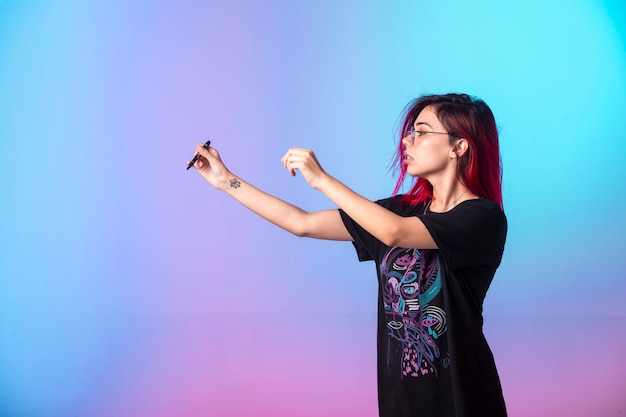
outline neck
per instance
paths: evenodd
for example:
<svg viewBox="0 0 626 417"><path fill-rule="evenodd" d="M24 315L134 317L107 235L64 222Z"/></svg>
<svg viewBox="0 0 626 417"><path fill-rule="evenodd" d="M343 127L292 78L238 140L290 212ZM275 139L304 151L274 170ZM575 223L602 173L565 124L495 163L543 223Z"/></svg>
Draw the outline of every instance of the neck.
<svg viewBox="0 0 626 417"><path fill-rule="evenodd" d="M464 184L457 182L448 187L433 187L433 198L430 206L430 210L436 212L444 212L448 211L463 201L475 197Z"/></svg>

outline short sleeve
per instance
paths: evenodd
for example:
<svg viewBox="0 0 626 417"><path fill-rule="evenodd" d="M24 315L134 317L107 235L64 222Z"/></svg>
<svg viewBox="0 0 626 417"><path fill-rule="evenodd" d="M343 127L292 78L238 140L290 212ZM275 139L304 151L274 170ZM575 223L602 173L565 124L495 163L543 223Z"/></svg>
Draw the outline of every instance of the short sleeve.
<svg viewBox="0 0 626 417"><path fill-rule="evenodd" d="M448 212L442 213L428 213L420 217L436 243L440 252L444 257L450 267L454 269L478 266L490 268L497 268L501 261L507 230L507 220L499 205L489 199L480 198L473 200L466 200Z"/></svg>
<svg viewBox="0 0 626 417"><path fill-rule="evenodd" d="M341 209L338 209L343 223L353 239L353 244L356 250L359 261L364 261L375 260L378 249L384 245L381 241L368 232L356 222ZM392 199L375 200L375 203L387 208Z"/></svg>

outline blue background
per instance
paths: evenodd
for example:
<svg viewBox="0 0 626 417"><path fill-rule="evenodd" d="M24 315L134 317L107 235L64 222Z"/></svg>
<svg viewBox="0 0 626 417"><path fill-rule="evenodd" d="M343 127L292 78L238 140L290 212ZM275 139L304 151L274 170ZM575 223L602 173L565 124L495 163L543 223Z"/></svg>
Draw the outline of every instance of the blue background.
<svg viewBox="0 0 626 417"><path fill-rule="evenodd" d="M485 331L495 354L510 415L611 416L626 412L626 331L624 234L626 126L626 6L621 0L527 1L283 1L75 1L1 0L0 11L0 415L9 417L184 416L376 416L375 348L376 284L373 263L359 264L351 244L298 239L254 216L184 167L196 144L211 139L232 171L265 190L311 211L333 207L329 200L283 170L279 158L292 146L313 148L327 171L370 200L389 196L395 180L387 171L395 148L398 116L408 101L424 93L466 92L483 98L494 111L501 133L505 207L510 227L504 259L485 301Z"/></svg>

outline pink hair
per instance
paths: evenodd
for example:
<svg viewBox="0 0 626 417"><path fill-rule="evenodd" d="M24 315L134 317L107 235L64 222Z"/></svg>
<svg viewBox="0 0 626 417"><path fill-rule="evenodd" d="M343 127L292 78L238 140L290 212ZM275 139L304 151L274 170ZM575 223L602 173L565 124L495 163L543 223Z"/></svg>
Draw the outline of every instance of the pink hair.
<svg viewBox="0 0 626 417"><path fill-rule="evenodd" d="M502 167L499 147L497 126L493 114L484 101L465 94L447 94L445 95L429 95L421 97L408 104L403 113L403 121L401 127L399 145L391 168L399 175L393 194L397 194L407 175L406 166L402 162L404 149L402 138L406 136L420 113L426 106L431 106L435 111L439 120L450 135L451 142L462 137L468 141L468 151L459 159L458 170L459 179L473 194L493 200L503 208L502 193ZM422 178L415 178L410 192L402 196L402 200L416 205L425 203L433 198L432 185L426 180Z"/></svg>

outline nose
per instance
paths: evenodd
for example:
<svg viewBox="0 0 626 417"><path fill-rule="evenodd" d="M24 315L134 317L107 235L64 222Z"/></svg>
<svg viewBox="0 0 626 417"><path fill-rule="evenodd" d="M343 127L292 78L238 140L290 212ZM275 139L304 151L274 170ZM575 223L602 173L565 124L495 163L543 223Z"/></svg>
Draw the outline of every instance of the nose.
<svg viewBox="0 0 626 417"><path fill-rule="evenodd" d="M409 134L402 138L401 142L404 146L405 148L409 146L409 145L413 145L412 141L411 140L411 135Z"/></svg>

